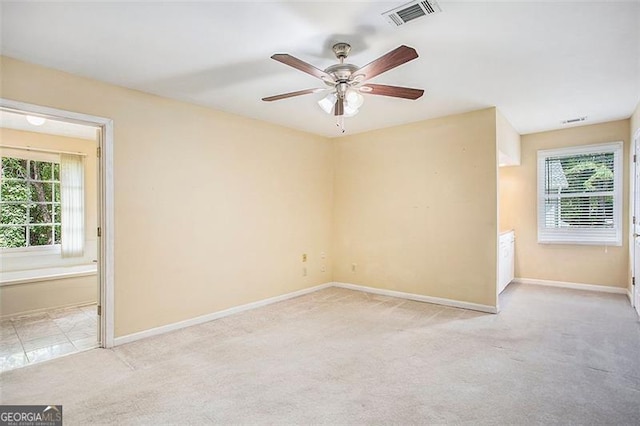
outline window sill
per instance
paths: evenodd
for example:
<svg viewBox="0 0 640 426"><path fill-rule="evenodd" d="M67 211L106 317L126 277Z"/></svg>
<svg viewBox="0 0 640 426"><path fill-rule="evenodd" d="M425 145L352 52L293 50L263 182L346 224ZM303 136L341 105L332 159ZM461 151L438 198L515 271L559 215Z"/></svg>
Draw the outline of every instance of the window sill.
<svg viewBox="0 0 640 426"><path fill-rule="evenodd" d="M587 245L591 246L614 247L622 247L622 241L600 241L578 240L558 240L554 241L544 240L538 240L538 244L547 245Z"/></svg>
<svg viewBox="0 0 640 426"><path fill-rule="evenodd" d="M23 248L6 248L0 249L0 253L3 257L8 258L30 256L61 255L61 247L58 243L58 245L48 246L35 247Z"/></svg>
<svg viewBox="0 0 640 426"><path fill-rule="evenodd" d="M4 272L0 273L0 286L6 286L59 279L77 277L97 275L97 264L88 264L82 265L37 269L16 271Z"/></svg>

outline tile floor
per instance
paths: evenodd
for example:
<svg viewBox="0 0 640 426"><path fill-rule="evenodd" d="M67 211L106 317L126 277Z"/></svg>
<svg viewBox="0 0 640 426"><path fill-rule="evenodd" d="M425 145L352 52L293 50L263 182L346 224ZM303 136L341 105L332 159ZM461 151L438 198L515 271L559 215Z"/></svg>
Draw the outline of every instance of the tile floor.
<svg viewBox="0 0 640 426"><path fill-rule="evenodd" d="M60 309L0 320L0 371L5 371L86 349L97 347L97 324L96 305L88 305L84 306Z"/></svg>

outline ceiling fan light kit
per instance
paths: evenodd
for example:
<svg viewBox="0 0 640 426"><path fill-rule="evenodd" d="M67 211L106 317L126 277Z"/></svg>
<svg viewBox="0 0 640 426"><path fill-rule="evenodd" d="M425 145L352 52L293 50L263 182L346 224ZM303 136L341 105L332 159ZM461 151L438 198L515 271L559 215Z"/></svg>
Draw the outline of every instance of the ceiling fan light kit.
<svg viewBox="0 0 640 426"><path fill-rule="evenodd" d="M344 62L350 53L351 47L348 43L336 43L332 49L339 63L321 70L301 60L287 54L274 54L271 58L318 78L328 87L302 90L263 98L262 100L267 102L330 90L330 93L318 102L322 110L329 114L333 113L337 120L337 125L344 134L344 117L350 117L356 115L364 102L363 94L370 94L416 100L423 95L424 90L394 86L365 83L378 75L397 67L418 57L417 52L413 48L403 45L362 67Z"/></svg>
<svg viewBox="0 0 640 426"><path fill-rule="evenodd" d="M344 115L347 117L355 115L364 102L364 97L357 91L353 89L348 89L344 98ZM321 99L318 103L322 110L328 114L332 113L335 103L337 100L337 94L333 92Z"/></svg>

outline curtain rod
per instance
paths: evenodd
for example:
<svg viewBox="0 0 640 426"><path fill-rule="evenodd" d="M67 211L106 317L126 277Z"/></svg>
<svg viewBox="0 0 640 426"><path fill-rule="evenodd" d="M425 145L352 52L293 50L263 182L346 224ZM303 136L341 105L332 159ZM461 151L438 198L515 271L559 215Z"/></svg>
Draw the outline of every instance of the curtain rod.
<svg viewBox="0 0 640 426"><path fill-rule="evenodd" d="M0 148L4 148L22 150L28 151L39 152L59 154L67 154L83 156L87 156L86 153L66 151L62 151L49 149L29 147L14 146L8 145L0 144Z"/></svg>

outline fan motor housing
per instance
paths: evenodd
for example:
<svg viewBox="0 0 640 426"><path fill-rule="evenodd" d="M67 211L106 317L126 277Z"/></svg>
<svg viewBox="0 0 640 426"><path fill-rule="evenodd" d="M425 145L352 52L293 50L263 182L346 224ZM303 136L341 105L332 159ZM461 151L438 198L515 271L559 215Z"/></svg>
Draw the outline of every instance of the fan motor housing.
<svg viewBox="0 0 640 426"><path fill-rule="evenodd" d="M336 81L344 81L348 80L353 73L359 69L357 65L350 64L340 63L342 64L337 64L330 66L323 71L333 76Z"/></svg>

